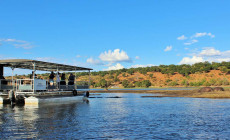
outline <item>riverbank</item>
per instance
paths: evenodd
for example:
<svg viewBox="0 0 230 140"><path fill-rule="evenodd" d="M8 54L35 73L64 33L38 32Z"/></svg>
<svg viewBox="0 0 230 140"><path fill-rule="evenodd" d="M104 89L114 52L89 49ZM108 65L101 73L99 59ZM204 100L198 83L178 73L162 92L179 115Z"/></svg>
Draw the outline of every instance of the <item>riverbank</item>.
<svg viewBox="0 0 230 140"><path fill-rule="evenodd" d="M169 90L171 89L165 90L133 90L129 90L121 89L123 90L118 89L120 90L92 90L89 92L94 93L140 93L138 94L145 93L160 94L160 96L142 96L145 97L182 97L199 98L230 98L230 89L225 89L225 91L221 91L205 92L198 92L198 89L184 90Z"/></svg>

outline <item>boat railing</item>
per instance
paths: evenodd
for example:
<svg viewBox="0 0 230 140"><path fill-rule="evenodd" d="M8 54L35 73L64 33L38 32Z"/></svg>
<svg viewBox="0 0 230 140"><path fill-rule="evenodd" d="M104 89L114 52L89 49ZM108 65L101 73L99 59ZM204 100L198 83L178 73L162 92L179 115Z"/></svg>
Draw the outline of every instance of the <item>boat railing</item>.
<svg viewBox="0 0 230 140"><path fill-rule="evenodd" d="M60 90L67 90L82 89L89 89L89 85L87 81L78 81L74 82L72 81L66 82L65 80L61 80L58 86Z"/></svg>
<svg viewBox="0 0 230 140"><path fill-rule="evenodd" d="M69 81L69 82L63 80L59 82L53 81L55 82L48 82L47 80L39 79L16 79L18 80L13 80L13 83L12 80L0 80L2 81L0 82L5 84L0 84L0 89L11 90L11 89L15 89L16 93L19 94L25 94L23 93L33 94L38 91L40 92L45 91L69 91L74 90L89 89L89 85L88 81L79 81L73 82ZM7 81L7 85L6 83L5 81Z"/></svg>
<svg viewBox="0 0 230 140"><path fill-rule="evenodd" d="M16 92L19 93L34 93L36 91L46 91L48 86L48 84L46 80L40 79L17 79L16 82Z"/></svg>
<svg viewBox="0 0 230 140"><path fill-rule="evenodd" d="M15 80L5 79L0 79L0 90L13 90L15 86Z"/></svg>
<svg viewBox="0 0 230 140"><path fill-rule="evenodd" d="M75 89L89 89L89 81L78 81L76 82L77 88Z"/></svg>

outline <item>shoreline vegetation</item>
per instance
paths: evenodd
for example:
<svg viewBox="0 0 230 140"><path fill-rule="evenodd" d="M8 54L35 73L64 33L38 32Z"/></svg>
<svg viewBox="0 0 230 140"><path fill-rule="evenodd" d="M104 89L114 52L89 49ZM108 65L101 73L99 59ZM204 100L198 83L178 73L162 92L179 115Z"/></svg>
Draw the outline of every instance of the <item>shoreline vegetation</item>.
<svg viewBox="0 0 230 140"><path fill-rule="evenodd" d="M147 94L145 93L154 94L151 96L152 95L146 96L141 96L144 97L156 98L159 97L180 97L197 98L207 98L220 99L229 98L230 100L230 89L226 88L225 87L225 91L219 91L203 92L199 92L199 90L198 89L184 90L164 90L160 90L156 89L152 90L140 90L134 89L130 90L124 89L117 89L110 90L112 89L104 90L91 90L90 93L130 93Z"/></svg>
<svg viewBox="0 0 230 140"><path fill-rule="evenodd" d="M103 71L95 71L91 72L90 77L88 72L78 72L74 75L76 76L75 82L77 83L81 81L90 81L90 88L94 88L98 90L92 90L92 92L99 93L153 93L153 94L157 93L163 95L160 97L183 97L206 98L230 98L230 62L223 62L219 63L213 62L212 63L206 62L201 62L191 65L184 64L180 65L163 65L147 67L130 68L128 69L125 68L117 70ZM199 92L199 88L206 87L220 87L220 86L225 88L225 91ZM37 77L43 79L48 80L50 73L45 73L41 74L37 74ZM26 79L30 77L30 74L26 75L15 75L15 79ZM66 81L71 73L66 73L65 81ZM11 77L7 77L7 79L11 79ZM144 90L140 90L143 88L147 88ZM151 90L152 87L155 90ZM56 78L53 79L56 81ZM108 89L110 90L103 90Z"/></svg>
<svg viewBox="0 0 230 140"><path fill-rule="evenodd" d="M94 88L137 88L160 87L192 87L223 86L230 86L230 62L223 62L219 63L213 62L212 63L206 62L201 62L192 65L188 65L184 64L180 65L163 65L147 67L142 67L116 70L92 72L91 75L91 87ZM78 73L79 79L86 79L86 73Z"/></svg>
<svg viewBox="0 0 230 140"><path fill-rule="evenodd" d="M163 65L147 67L130 68L128 69L125 68L117 70L103 71L92 71L90 75L90 80L91 88L134 88L169 87L196 87L219 86L230 86L230 62L223 62L219 63L213 62L212 63L206 62L201 62L192 65L188 65L184 64L180 65ZM77 72L75 74L76 78L76 82L83 81L89 81L89 72ZM37 74L37 78L48 80L50 73L44 73L42 74ZM30 77L30 74L26 75L14 75L18 79L26 79ZM71 73L67 71L65 79L67 80ZM11 77L7 77L7 79L11 79ZM56 78L53 79L56 80Z"/></svg>

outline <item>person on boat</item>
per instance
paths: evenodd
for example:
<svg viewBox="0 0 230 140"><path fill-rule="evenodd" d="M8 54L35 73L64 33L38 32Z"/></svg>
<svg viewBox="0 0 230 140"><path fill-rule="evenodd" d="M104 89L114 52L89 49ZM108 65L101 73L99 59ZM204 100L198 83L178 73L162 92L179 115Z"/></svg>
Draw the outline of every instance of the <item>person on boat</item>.
<svg viewBox="0 0 230 140"><path fill-rule="evenodd" d="M6 81L4 76L2 75L0 75L1 84L3 85L7 85L7 81Z"/></svg>
<svg viewBox="0 0 230 140"><path fill-rule="evenodd" d="M31 75L30 73L30 79L38 78L37 77L37 75L33 73L35 72L33 70ZM36 77L33 77L34 76Z"/></svg>
<svg viewBox="0 0 230 140"><path fill-rule="evenodd" d="M68 80L68 82L69 80L68 85L74 85L75 76L71 73Z"/></svg>
<svg viewBox="0 0 230 140"><path fill-rule="evenodd" d="M65 73L62 73L61 78L60 85L66 85L65 77Z"/></svg>
<svg viewBox="0 0 230 140"><path fill-rule="evenodd" d="M3 75L0 75L0 79L5 79Z"/></svg>
<svg viewBox="0 0 230 140"><path fill-rule="evenodd" d="M52 70L51 73L49 77L49 81L50 85L53 85L54 84L54 80L53 80L55 76Z"/></svg>
<svg viewBox="0 0 230 140"><path fill-rule="evenodd" d="M59 89L60 82L60 78L59 74L61 73L57 72L59 73L57 73L56 82Z"/></svg>

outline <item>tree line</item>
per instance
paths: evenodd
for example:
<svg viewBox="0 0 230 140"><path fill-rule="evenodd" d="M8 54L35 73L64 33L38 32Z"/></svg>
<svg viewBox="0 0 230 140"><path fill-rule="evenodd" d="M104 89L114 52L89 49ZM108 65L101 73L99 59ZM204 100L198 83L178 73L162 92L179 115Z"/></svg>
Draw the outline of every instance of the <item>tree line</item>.
<svg viewBox="0 0 230 140"><path fill-rule="evenodd" d="M136 72L138 72L142 74L147 74L147 72L160 72L163 74L169 74L173 75L176 73L183 74L181 75L186 76L199 72L208 72L211 70L220 70L224 73L229 73L230 71L230 62L220 62L222 63L212 62L212 63L205 61L207 62L202 62L191 65L186 64L178 65L170 64L172 65L161 65L157 66L145 67L131 68L127 69L125 68L118 70L105 71L91 72L91 74L95 76L97 75L101 75L99 76L103 77L108 74L111 75L116 74L118 75L122 73L127 73L131 75ZM89 74L86 72L81 72L76 74L78 75L76 76L84 76Z"/></svg>
<svg viewBox="0 0 230 140"><path fill-rule="evenodd" d="M117 83L121 84L124 88L143 87L147 88L148 87L152 85L155 86L148 80L130 81L125 78L125 80L120 80L117 76L121 75L126 78L128 74L132 75L137 72L138 72L146 76L148 72L159 72L163 74L173 75L177 73L178 73L188 78L190 74L201 73L206 73L210 71L211 70L219 70L223 73L230 73L230 62L223 62L219 63L215 62L209 63L211 62L202 62L191 65L186 64L178 65L163 65L147 67L129 68L130 69L123 68L125 69L106 71L97 71L91 72L92 77L93 76L100 76L100 79L95 81L91 80L91 85L96 88L99 87L103 88L107 88L111 86L115 83ZM229 79L212 79L209 81L204 80L193 82L190 81L185 79L180 82L178 81L172 81L171 79L167 79L164 84L166 85L164 86L202 86L223 85L228 85L230 84L228 80ZM86 76L90 75L89 74L88 72L77 72L76 74L76 78ZM47 73L44 73L40 75L46 79L47 79L49 74ZM153 74L148 74L149 78L153 78ZM70 73L66 73L67 77Z"/></svg>

